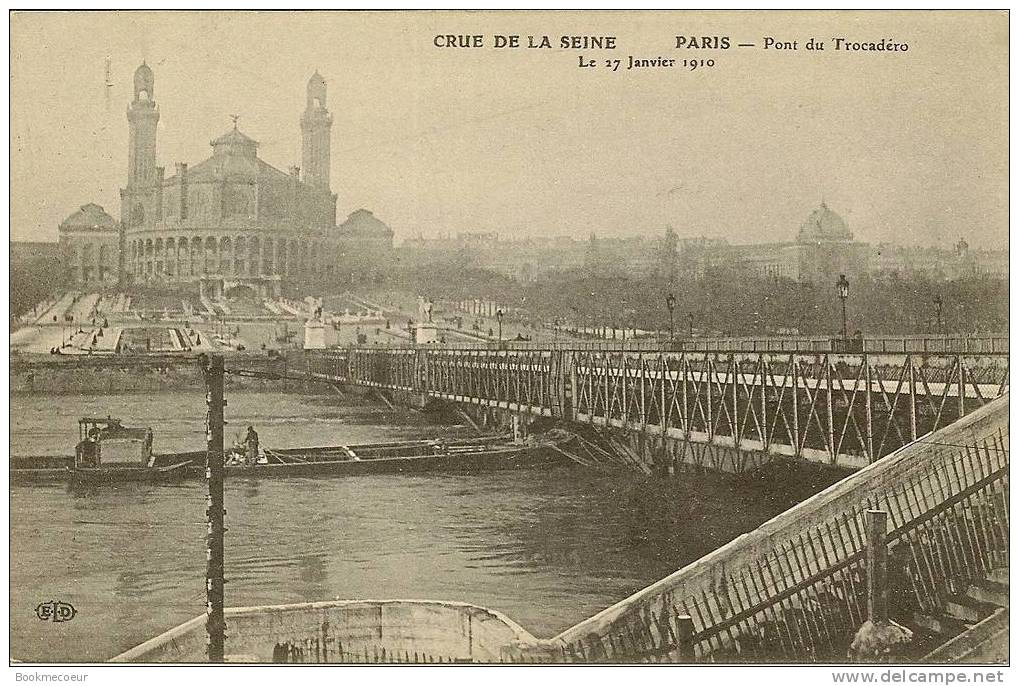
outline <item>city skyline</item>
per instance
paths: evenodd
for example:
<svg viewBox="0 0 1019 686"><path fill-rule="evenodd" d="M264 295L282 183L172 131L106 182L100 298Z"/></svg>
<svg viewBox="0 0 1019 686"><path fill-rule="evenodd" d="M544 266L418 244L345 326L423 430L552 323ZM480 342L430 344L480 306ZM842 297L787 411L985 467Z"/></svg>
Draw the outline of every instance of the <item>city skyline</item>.
<svg viewBox="0 0 1019 686"><path fill-rule="evenodd" d="M160 111L156 160L163 166L206 158L206 143L231 128L230 114L240 114L239 128L258 141L266 161L282 169L299 162L304 84L316 68L329 82L334 116L332 177L340 217L367 206L395 230L397 240L492 231L509 240L550 235L624 237L661 233L670 224L680 237L708 236L739 244L790 240L806 212L823 200L843 215L858 241L949 246L962 237L975 248L1007 247L1007 95L985 85L1005 75L1006 36L990 14L961 15L959 20L988 38L976 46L933 45L950 29L922 13L859 16L854 31L893 31L911 41L911 53L878 57L720 54L726 69L709 74L581 75L571 50L541 54L439 49L428 38L435 33L490 31L494 18L422 12L403 18L375 13L267 16L259 15L120 13L65 15L18 14L12 41L12 97L22 104L12 113L12 240L56 240L59 221L89 201L116 213L127 166L127 109L132 71L144 60L155 70ZM663 41L682 27L752 36L783 26L786 32L830 34L835 15L681 13L660 31ZM623 52L642 50L626 34L656 34L639 15L586 13L583 31L618 34ZM580 33L575 20L552 14L539 31L531 17L502 15L506 33ZM830 69L834 59L846 61L845 78L833 83ZM96 25L107 27L109 40L93 41ZM982 78L974 78L969 63L981 64Z"/></svg>

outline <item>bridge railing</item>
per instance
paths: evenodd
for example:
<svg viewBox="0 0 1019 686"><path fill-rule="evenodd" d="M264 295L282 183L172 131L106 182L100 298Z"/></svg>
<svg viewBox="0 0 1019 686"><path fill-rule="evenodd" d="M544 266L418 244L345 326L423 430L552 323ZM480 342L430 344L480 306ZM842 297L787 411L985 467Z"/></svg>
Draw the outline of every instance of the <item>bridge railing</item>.
<svg viewBox="0 0 1019 686"><path fill-rule="evenodd" d="M398 341L372 346L379 349L401 348L435 350L521 350L623 351L634 352L822 352L879 353L997 354L1010 352L1008 335L985 335L967 336L949 335L945 336L896 336L863 338L861 343L854 339L844 341L840 338L824 337L726 337L720 338L700 337L667 339L653 338L593 340L571 339L553 339L537 341L461 341L414 346Z"/></svg>
<svg viewBox="0 0 1019 686"><path fill-rule="evenodd" d="M641 662L678 661L844 661L853 635L866 619L865 511L877 508L888 513L891 578L898 580L889 591L891 618L908 625L914 613L938 614L952 596L1008 561L1008 398L1007 394L948 427L917 440L887 458L856 473L712 553L566 631L519 660ZM686 616L693 620L693 635L680 647Z"/></svg>
<svg viewBox="0 0 1019 686"><path fill-rule="evenodd" d="M1004 353L1009 351L1007 335L989 336L921 336L871 337L862 339L862 347L856 346L857 340L826 337L773 337L751 338L741 337L719 338L677 338L672 341L657 339L616 340L528 342L506 341L503 345L508 349L554 348L558 349L607 351L617 350L653 352L672 351L768 352L860 352L903 353Z"/></svg>

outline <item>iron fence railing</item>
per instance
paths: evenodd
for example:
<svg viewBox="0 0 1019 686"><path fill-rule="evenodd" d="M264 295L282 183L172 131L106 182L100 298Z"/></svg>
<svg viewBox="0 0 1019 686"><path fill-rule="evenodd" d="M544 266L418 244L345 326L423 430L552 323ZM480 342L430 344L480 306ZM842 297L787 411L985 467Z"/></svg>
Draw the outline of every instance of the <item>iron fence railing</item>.
<svg viewBox="0 0 1019 686"><path fill-rule="evenodd" d="M891 583L888 600L893 619L909 626L918 614L941 614L952 597L1007 562L1009 530L1008 513L1008 395L944 429L926 436L782 514L753 531L537 647L513 656L517 661L580 662L735 661L844 662L853 635L866 618L865 513L876 508L888 512ZM692 649L683 654L680 637L685 619L693 623Z"/></svg>
<svg viewBox="0 0 1019 686"><path fill-rule="evenodd" d="M699 337L667 339L655 338L585 340L568 338L555 338L538 341L456 341L415 346L403 341L376 344L370 347L382 349L396 348L464 350L563 350L588 351L675 352L773 352L916 353L989 354L1009 352L1009 337L1003 334L966 336L896 336L841 339L837 337L742 337L720 338Z"/></svg>

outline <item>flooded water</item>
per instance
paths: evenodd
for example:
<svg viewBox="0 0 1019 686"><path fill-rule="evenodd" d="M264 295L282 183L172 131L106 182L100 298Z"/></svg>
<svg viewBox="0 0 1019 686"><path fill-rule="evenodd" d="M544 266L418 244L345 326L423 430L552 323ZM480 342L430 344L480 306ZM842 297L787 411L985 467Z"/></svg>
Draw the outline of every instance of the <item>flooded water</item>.
<svg viewBox="0 0 1019 686"><path fill-rule="evenodd" d="M567 465L472 475L371 476L281 480L230 480L226 487L227 605L234 606L355 598L455 599L500 610L539 637L551 636L713 549L787 507L791 494L718 479L690 478L651 481L636 476L604 475ZM129 484L74 493L64 486L11 486L11 656L24 661L100 661L205 611L205 483L160 486ZM82 397L12 397L12 454L68 454L77 438L76 418L90 414L119 416L127 426L154 426L156 452L203 448L204 396L189 394ZM464 432L463 427L435 427L419 414L343 404L341 398L260 393L228 393L228 437L254 424L267 448L366 442ZM74 620L60 623L39 621L34 608L44 601L68 601L78 610Z"/></svg>

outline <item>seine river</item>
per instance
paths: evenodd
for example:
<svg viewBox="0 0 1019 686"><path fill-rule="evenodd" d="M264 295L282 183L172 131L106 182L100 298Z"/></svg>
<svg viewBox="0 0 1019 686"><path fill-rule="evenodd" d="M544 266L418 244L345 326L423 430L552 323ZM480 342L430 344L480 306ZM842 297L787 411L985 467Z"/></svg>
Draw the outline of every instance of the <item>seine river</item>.
<svg viewBox="0 0 1019 686"><path fill-rule="evenodd" d="M472 475L372 476L282 480L233 480L227 482L227 605L236 606L353 598L458 600L500 610L539 637L549 637L669 573L781 511L797 496L782 478L756 484L693 477L665 480L593 473L569 465ZM64 486L11 486L11 656L22 661L101 661L204 612L205 533L203 481L177 485L153 486L135 484L72 493ZM12 454L69 454L77 437L77 417L88 415L117 415L128 426L153 426L157 453L204 447L204 396L197 392L89 397L12 396ZM228 437L254 423L265 447L355 443L463 433L464 427L436 427L419 414L346 404L339 397L228 392ZM61 623L40 621L34 612L37 604L54 600L69 602L78 610L73 620Z"/></svg>

